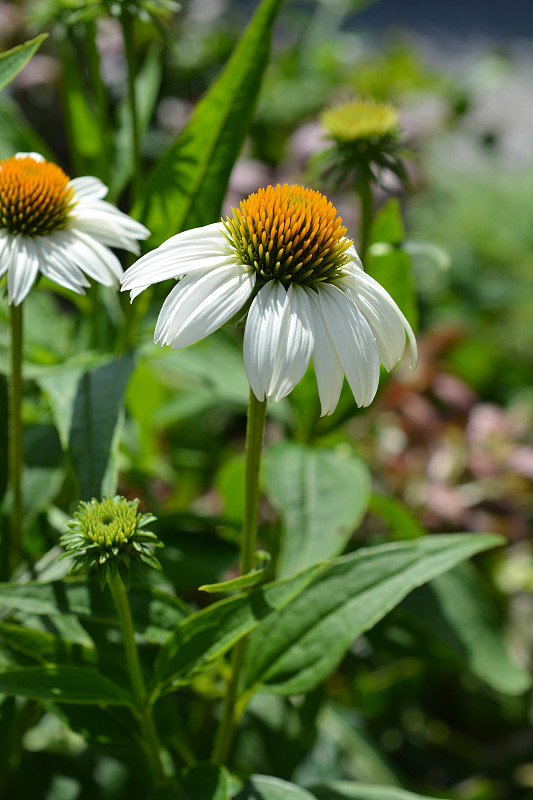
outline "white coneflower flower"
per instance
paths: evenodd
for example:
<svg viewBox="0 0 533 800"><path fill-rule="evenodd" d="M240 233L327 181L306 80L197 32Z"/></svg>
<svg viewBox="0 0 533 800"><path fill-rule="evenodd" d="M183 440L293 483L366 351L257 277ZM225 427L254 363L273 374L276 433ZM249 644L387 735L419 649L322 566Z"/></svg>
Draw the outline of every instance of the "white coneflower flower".
<svg viewBox="0 0 533 800"><path fill-rule="evenodd" d="M108 190L96 177L82 177L71 180L56 164L47 161L38 153L19 153L13 157L0 161L0 277L7 272L8 299L10 304L19 305L29 292L39 272L59 284L80 294L90 285L85 275L105 285L118 287L122 273L120 262L108 247L117 247L139 253L138 240L147 238L149 232L145 227L103 200Z"/></svg>
<svg viewBox="0 0 533 800"><path fill-rule="evenodd" d="M292 184L265 188L251 195L224 221L180 233L137 261L123 276L122 289L131 291L132 299L151 284L170 278L180 279L163 304L156 326L155 341L179 349L200 340L248 308L244 339L244 362L250 386L258 399L278 400L290 393L313 359L323 414L331 414L336 408L345 374L359 406L369 405L377 390L380 360L389 371L404 353L406 332L411 344L413 367L417 358L416 341L410 325L390 295L366 273L333 205L318 192Z"/></svg>

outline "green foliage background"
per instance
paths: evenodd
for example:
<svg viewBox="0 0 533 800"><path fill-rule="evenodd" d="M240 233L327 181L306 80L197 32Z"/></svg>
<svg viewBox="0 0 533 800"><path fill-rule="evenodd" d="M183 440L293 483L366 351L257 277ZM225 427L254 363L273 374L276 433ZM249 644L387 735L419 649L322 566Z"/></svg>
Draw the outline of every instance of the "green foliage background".
<svg viewBox="0 0 533 800"><path fill-rule="evenodd" d="M474 116L497 75L502 82L522 74L518 55L486 50L475 51L469 79L430 63L409 36L381 40L359 29L354 4L260 2L251 14L240 4L202 20L189 7L151 1L132 5L141 160L136 166L124 72L107 73L105 35L116 32L118 4L45 2L15 12L12 30L2 31L0 63L0 95L0 158L33 149L61 163L71 175L96 174L109 184L113 200L151 227L150 248L179 231L214 221L259 184L286 180L318 181L309 154L317 146L316 114L330 101L355 93L396 102L405 117L410 189L384 182L366 267L390 292L419 333L422 357L417 373L383 374L378 399L363 415L345 387L335 414L321 419L312 371L286 400L270 405L261 483L260 544L269 554L247 586L235 584L244 479L243 449L248 386L242 362L242 330L224 329L185 351L159 350L151 338L166 286L152 288L134 302L96 285L80 298L43 279L25 301L24 564L0 585L0 798L188 800L428 800L527 800L532 797L530 693L532 550L531 230L526 210L533 200L526 153L505 159L506 130L497 135ZM177 775L172 785L152 791L135 727L115 609L91 577L69 578L57 543L78 500L120 491L157 515L163 569L129 591L134 622L157 724ZM228 673L227 653L244 634L250 636L243 686L247 705L228 766L207 763ZM7 428L8 321L6 300L0 304L0 487L3 531L8 523ZM357 242L358 211L353 191L343 186L333 196ZM409 112L430 108L429 124L409 125Z"/></svg>

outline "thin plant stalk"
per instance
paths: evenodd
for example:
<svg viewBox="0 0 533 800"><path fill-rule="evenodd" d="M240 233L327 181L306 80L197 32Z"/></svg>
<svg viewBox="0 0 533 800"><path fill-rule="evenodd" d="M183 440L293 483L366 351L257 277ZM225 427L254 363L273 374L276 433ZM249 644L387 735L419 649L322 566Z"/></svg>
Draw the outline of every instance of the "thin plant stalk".
<svg viewBox="0 0 533 800"><path fill-rule="evenodd" d="M245 501L240 562L241 574L245 574L253 568L256 543L259 495L259 474L266 416L266 400L260 402L250 389L248 411L246 441L245 487ZM231 676L224 701L221 720L216 735L212 755L212 761L217 764L224 764L227 760L232 745L238 718L236 711L240 678L246 651L246 637L242 637L236 644L232 654L231 665Z"/></svg>
<svg viewBox="0 0 533 800"><path fill-rule="evenodd" d="M77 122L73 117L69 94L70 89L67 75L75 74L78 70L76 55L77 42L70 26L65 36L59 40L60 53L64 76L60 83L62 112L63 120L68 146L69 160L75 175L87 174L85 167L85 160L76 144L75 130Z"/></svg>
<svg viewBox="0 0 533 800"><path fill-rule="evenodd" d="M21 408L22 404L22 359L23 317L22 304L10 306L11 350L11 364L9 388L9 479L12 492L11 526L8 536L8 547L3 548L9 561L12 570L20 561L22 549L22 526L23 516L22 493L22 467L23 463L22 420Z"/></svg>
<svg viewBox="0 0 533 800"><path fill-rule="evenodd" d="M133 172L131 198L131 205L137 197L142 178L141 171L141 163L140 140L138 113L135 86L136 66L134 36L134 19L128 8L126 3L121 3L121 11L120 15L127 67L127 85L128 101L132 134Z"/></svg>
<svg viewBox="0 0 533 800"><path fill-rule="evenodd" d="M119 573L109 584L121 626L127 667L129 673L136 709L144 739L146 750L154 775L157 784L163 783L165 777L164 770L160 755L159 741L152 713L152 708L149 703L141 668L137 646L134 636L134 630L130 606L126 590Z"/></svg>
<svg viewBox="0 0 533 800"><path fill-rule="evenodd" d="M107 92L101 75L101 60L96 41L97 32L95 22L91 20L85 23L85 40L87 56L88 73L94 97L100 130L100 177L107 186L110 179L111 155L111 133Z"/></svg>

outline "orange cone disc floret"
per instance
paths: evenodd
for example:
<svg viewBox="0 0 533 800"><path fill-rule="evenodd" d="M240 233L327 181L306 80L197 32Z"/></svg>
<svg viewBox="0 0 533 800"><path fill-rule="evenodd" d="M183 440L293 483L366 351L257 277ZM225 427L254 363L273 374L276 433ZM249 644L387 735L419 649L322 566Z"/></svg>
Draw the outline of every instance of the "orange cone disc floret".
<svg viewBox="0 0 533 800"><path fill-rule="evenodd" d="M253 266L265 282L275 278L285 284L296 283L312 286L320 282L333 280L342 274L342 268L353 258L346 252L353 242L344 238L346 230L334 206L320 192L296 185L280 184L258 190L241 203L239 209L232 208L233 215L224 221L226 238L238 254L243 264Z"/></svg>
<svg viewBox="0 0 533 800"><path fill-rule="evenodd" d="M45 160L38 160L31 156L18 156L0 161L0 228L7 229L10 233L31 236L42 236L65 227L69 213L75 203L73 190L68 186L70 179L58 166Z"/></svg>

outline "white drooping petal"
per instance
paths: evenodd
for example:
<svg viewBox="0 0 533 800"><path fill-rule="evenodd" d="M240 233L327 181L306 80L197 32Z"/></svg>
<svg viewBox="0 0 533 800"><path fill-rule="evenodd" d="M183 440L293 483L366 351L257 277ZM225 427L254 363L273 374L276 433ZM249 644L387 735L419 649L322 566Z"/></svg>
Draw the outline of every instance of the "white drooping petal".
<svg viewBox="0 0 533 800"><path fill-rule="evenodd" d="M248 314L244 339L244 363L250 385L258 400L269 399L278 400L286 396L302 378L309 364L313 346L313 339L310 318L311 308L306 292L302 287L291 285L287 291L279 281L269 281L259 292L252 304Z"/></svg>
<svg viewBox="0 0 533 800"><path fill-rule="evenodd" d="M233 264L219 269L190 274L182 278L167 297L160 312L155 331L154 340L162 345L167 343L174 349L185 347L200 340L219 328L237 314L245 304L253 290L256 278L255 272L247 267Z"/></svg>
<svg viewBox="0 0 533 800"><path fill-rule="evenodd" d="M37 276L39 269L39 261L31 237L19 236L15 237L12 245L10 257L10 263L8 267L8 302L18 306L24 299L30 290Z"/></svg>
<svg viewBox="0 0 533 800"><path fill-rule="evenodd" d="M406 318L388 292L375 280L363 271L347 276L338 282L364 315L373 330L376 340L381 361L389 372L401 358L405 349L405 334L407 333L411 348L411 369L415 368L418 358L418 350L415 336Z"/></svg>
<svg viewBox="0 0 533 800"><path fill-rule="evenodd" d="M69 182L69 186L73 189L78 198L83 198L102 199L108 194L108 188L103 184L101 180L92 176L86 176L73 179Z"/></svg>
<svg viewBox="0 0 533 800"><path fill-rule="evenodd" d="M111 250L83 232L72 229L58 232L53 235L55 244L61 247L64 252L68 252L73 262L90 277L104 285L118 288L123 272L120 262Z"/></svg>
<svg viewBox="0 0 533 800"><path fill-rule="evenodd" d="M186 230L174 235L160 245L160 249L174 248L175 245L182 244L187 242L194 243L198 246L207 248L211 250L216 249L220 244L228 242L222 234L225 229L222 222L217 222L206 225Z"/></svg>
<svg viewBox="0 0 533 800"><path fill-rule="evenodd" d="M101 243L108 246L123 248L135 253L139 252L138 240L146 239L149 235L149 231L143 225L117 209L104 200L81 196L70 213L69 227L85 232Z"/></svg>
<svg viewBox="0 0 533 800"><path fill-rule="evenodd" d="M379 379L379 359L377 346L373 334L367 321L352 300L338 288L332 285L322 284L318 289L320 306L325 324L358 406L368 406L372 401L376 393Z"/></svg>
<svg viewBox="0 0 533 800"><path fill-rule="evenodd" d="M35 246L39 255L39 268L43 275L62 286L79 294L84 294L84 290L90 285L83 273L72 261L69 251L55 244L51 236L39 236L34 238Z"/></svg>
<svg viewBox="0 0 533 800"><path fill-rule="evenodd" d="M189 273L222 267L239 263L234 253L221 233L221 222L186 231L172 237L158 248L142 257L125 272L122 281L122 291L131 290L131 301L149 286L155 283L173 278L175 279Z"/></svg>
<svg viewBox="0 0 533 800"><path fill-rule="evenodd" d="M319 296L314 290L308 290L308 298L312 307L311 320L314 342L314 346L312 355L321 406L321 416L332 414L338 403L344 379L344 370L327 329L321 309Z"/></svg>
<svg viewBox="0 0 533 800"><path fill-rule="evenodd" d="M0 229L0 277L7 271L10 260L10 254L11 238L9 235L5 235Z"/></svg>

